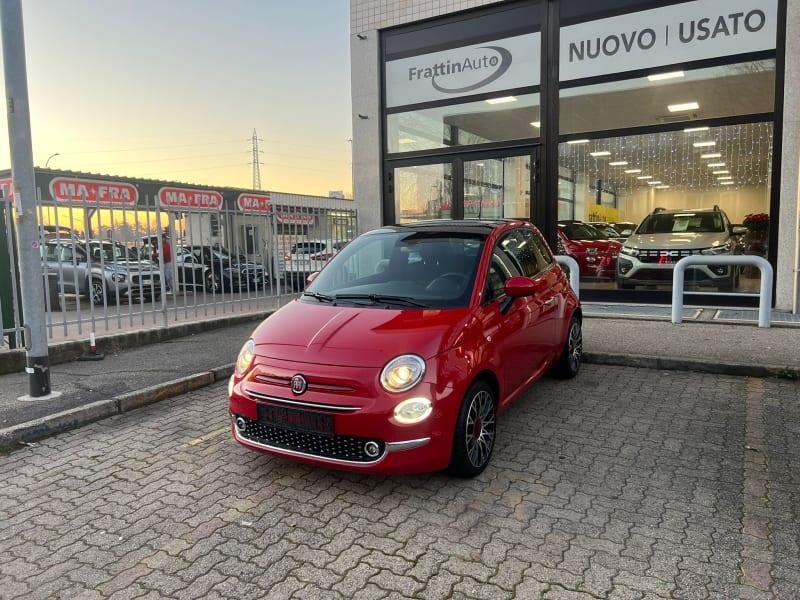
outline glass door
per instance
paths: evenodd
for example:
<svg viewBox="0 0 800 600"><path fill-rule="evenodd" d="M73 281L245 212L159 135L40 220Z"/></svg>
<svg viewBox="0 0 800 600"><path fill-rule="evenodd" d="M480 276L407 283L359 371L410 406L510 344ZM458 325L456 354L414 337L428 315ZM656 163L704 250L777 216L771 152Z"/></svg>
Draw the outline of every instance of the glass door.
<svg viewBox="0 0 800 600"><path fill-rule="evenodd" d="M542 208L531 200L535 197L538 145L524 148L455 154L437 159L387 161L387 223L406 223L430 219L499 219L506 218L530 220L537 224L542 216L536 211Z"/></svg>
<svg viewBox="0 0 800 600"><path fill-rule="evenodd" d="M531 209L533 175L532 166L534 164L532 152L523 155L499 157L490 157L463 161L463 209L464 219L494 219L509 218L530 220L532 216Z"/></svg>
<svg viewBox="0 0 800 600"><path fill-rule="evenodd" d="M393 169L394 210L396 223L406 223L429 219L447 219L452 218L453 205L453 163L449 162L397 167Z"/></svg>

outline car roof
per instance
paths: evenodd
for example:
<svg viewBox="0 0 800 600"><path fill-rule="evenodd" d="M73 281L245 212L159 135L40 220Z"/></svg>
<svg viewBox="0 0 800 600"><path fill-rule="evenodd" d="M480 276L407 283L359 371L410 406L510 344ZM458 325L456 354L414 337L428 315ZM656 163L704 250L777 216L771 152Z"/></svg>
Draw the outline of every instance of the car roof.
<svg viewBox="0 0 800 600"><path fill-rule="evenodd" d="M373 231L422 232L427 232L436 231L458 233L480 233L486 235L490 234L494 230L515 223L522 224L527 222L516 219L480 220L465 219L461 220L442 219L438 220L426 220L403 224L388 225Z"/></svg>
<svg viewBox="0 0 800 600"><path fill-rule="evenodd" d="M709 208L704 208L692 209L687 208L683 209L664 209L650 214L672 214L695 213L722 213L721 209Z"/></svg>

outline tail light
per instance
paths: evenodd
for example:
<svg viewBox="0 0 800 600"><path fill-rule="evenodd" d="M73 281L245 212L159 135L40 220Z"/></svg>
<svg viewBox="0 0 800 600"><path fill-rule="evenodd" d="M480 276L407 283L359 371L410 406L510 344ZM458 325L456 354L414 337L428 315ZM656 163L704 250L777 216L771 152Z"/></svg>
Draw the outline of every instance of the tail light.
<svg viewBox="0 0 800 600"><path fill-rule="evenodd" d="M286 261L290 261L291 259L291 255L289 254L285 254L284 256L284 260Z"/></svg>

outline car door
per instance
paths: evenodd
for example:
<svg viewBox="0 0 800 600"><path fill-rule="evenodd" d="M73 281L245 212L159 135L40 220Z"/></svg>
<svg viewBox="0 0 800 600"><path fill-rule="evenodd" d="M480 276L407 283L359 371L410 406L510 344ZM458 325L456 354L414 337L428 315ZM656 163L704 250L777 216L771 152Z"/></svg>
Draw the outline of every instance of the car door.
<svg viewBox="0 0 800 600"><path fill-rule="evenodd" d="M484 338L490 343L494 353L494 362L499 368L503 389L502 397L507 398L529 379L538 369L542 363L533 346L535 342L533 330L537 324L540 310L536 301L531 298L510 299L505 295L504 284L509 277L524 275L524 270L511 248L521 242L515 230L501 237L493 248L487 275L486 288L484 292L483 305L478 317L482 320Z"/></svg>
<svg viewBox="0 0 800 600"><path fill-rule="evenodd" d="M568 287L566 276L561 268L556 262L550 249L540 233L531 229L525 229L523 234L533 255L536 270L532 278L542 281L542 285L536 297L541 306L541 314L542 326L537 329L537 335L544 336L537 342L544 352L552 354L561 351L562 320Z"/></svg>
<svg viewBox="0 0 800 600"><path fill-rule="evenodd" d="M75 245L67 243L61 243L58 254L58 258L63 279L65 292L77 294L81 286L81 282L79 278L76 279L78 263L78 258L74 254Z"/></svg>

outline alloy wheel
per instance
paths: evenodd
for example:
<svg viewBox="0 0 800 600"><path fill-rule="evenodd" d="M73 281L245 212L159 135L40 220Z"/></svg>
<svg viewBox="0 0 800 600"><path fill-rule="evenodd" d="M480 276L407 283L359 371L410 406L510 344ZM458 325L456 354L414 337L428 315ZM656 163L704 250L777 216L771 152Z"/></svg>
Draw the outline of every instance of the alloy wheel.
<svg viewBox="0 0 800 600"><path fill-rule="evenodd" d="M569 333L567 350L570 364L570 367L576 372L581 362L582 350L582 330L579 322L575 321L571 325Z"/></svg>
<svg viewBox="0 0 800 600"><path fill-rule="evenodd" d="M104 287L101 281L96 280L92 280L91 285L91 299L94 304L101 304L103 301L104 291Z"/></svg>
<svg viewBox="0 0 800 600"><path fill-rule="evenodd" d="M468 410L465 429L467 456L473 467L480 468L487 462L490 456L495 436L495 423L494 404L491 396L486 390L481 390L473 396Z"/></svg>

